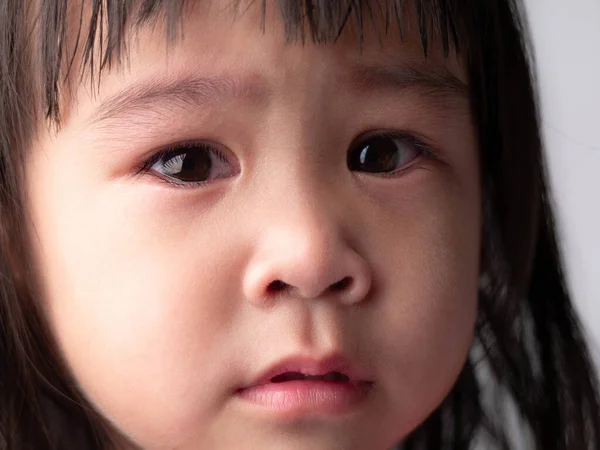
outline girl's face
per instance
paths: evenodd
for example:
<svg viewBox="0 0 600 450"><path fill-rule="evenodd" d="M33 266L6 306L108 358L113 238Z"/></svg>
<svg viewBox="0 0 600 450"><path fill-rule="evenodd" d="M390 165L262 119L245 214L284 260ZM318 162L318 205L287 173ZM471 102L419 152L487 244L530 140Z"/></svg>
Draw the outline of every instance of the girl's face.
<svg viewBox="0 0 600 450"><path fill-rule="evenodd" d="M480 230L480 197L476 142L469 114L467 81L460 61L433 48L426 59L414 31L409 28L402 44L396 32L377 35L368 21L362 52L350 24L335 45L285 45L283 23L268 9L265 32L261 31L260 7L254 5L234 21L225 1L197 7L184 16L184 38L167 51L163 27L145 29L131 42L130 65L109 71L102 79L99 95L80 84L60 132L46 134L31 151L27 172L27 196L45 311L58 344L76 381L91 403L126 437L144 449L388 449L426 419L449 392L464 364L472 339L476 312ZM319 376L331 371L346 372L351 381L301 380L274 383L269 377L287 371ZM256 387L265 375L268 385Z"/></svg>

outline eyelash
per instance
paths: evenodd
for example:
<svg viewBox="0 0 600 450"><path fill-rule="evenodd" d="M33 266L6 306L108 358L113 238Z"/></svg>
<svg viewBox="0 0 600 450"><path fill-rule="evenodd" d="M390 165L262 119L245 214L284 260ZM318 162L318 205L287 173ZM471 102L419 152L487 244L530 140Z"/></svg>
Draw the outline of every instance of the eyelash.
<svg viewBox="0 0 600 450"><path fill-rule="evenodd" d="M444 162L440 156L440 152L432 146L425 143L425 139L417 136L417 133L412 133L396 131L374 131L376 132L361 133L360 139L355 139L348 149L350 151L374 138L402 139L407 141L417 149L419 150L419 156L415 157L415 161L421 158L428 160L432 159ZM153 166L162 158L186 148L206 147L217 158L223 162L230 163L229 159L214 144L210 144L205 141L190 141L174 144L166 147L156 152L148 159L143 163L133 176L139 177L149 173ZM209 184L216 180L180 182L174 179L169 179L156 174L155 176L158 180L176 188L195 188L204 186ZM385 173L385 172L370 174L383 178L394 178L407 171L413 169L416 164L411 163L393 172Z"/></svg>

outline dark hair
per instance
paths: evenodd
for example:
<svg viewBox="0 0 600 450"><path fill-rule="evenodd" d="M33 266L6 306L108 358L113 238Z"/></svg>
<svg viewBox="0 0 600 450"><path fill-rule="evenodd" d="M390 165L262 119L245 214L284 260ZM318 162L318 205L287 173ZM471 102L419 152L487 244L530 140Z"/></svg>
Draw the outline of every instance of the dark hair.
<svg viewBox="0 0 600 450"><path fill-rule="evenodd" d="M414 0L423 49L426 55L433 39L439 39L446 53L457 50L467 63L472 115L480 147L484 221L478 321L471 354L450 394L422 425L402 442L403 449L467 449L481 432L502 448L510 448L509 408L503 411L493 407L510 401L531 438L530 448L553 450L600 448L600 411L597 381L580 325L565 287L542 148L528 39L517 0ZM82 57L82 73L98 74L123 56L127 41L125 30L164 19L169 41L173 41L177 24L185 5L182 0L92 0L81 12L75 50L67 52L67 17L79 12L66 0L36 2L1 0L0 13L0 360L0 449L111 448L110 426L92 409L68 372L41 311L30 244L24 234L27 218L24 206L23 174L26 155L41 124L61 125L60 99L65 97L65 83L76 53ZM326 43L336 39L347 22L353 20L360 30L376 8L385 15L386 23L404 27L406 6L402 0L278 0L288 39L305 41L307 32L314 43ZM96 54L98 42L104 47Z"/></svg>

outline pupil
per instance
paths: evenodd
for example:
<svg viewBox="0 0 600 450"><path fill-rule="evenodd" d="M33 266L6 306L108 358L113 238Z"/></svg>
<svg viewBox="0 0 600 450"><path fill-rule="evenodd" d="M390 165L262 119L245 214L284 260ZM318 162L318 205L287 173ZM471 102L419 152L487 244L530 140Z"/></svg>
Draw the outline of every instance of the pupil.
<svg viewBox="0 0 600 450"><path fill-rule="evenodd" d="M365 145L361 149L359 157L361 169L362 171L377 172L387 172L395 170L398 163L398 150L394 139L384 138L376 138L371 140Z"/></svg>
<svg viewBox="0 0 600 450"><path fill-rule="evenodd" d="M205 181L209 176L212 164L210 158L205 152L199 151L187 151L175 158L181 158L181 167L179 172L175 174L180 179L184 181Z"/></svg>

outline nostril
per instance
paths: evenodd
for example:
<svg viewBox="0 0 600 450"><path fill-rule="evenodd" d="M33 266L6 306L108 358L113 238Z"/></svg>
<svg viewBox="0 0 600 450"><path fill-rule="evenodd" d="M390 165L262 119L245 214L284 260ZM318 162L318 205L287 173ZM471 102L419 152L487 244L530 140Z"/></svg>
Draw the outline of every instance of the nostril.
<svg viewBox="0 0 600 450"><path fill-rule="evenodd" d="M269 284L267 288L268 292L279 292L287 290L290 286L286 283L280 280L275 280ZM346 277L341 280L331 285L330 290L337 291L345 289L352 283L352 277Z"/></svg>
<svg viewBox="0 0 600 450"><path fill-rule="evenodd" d="M277 280L270 283L267 288L269 292L278 292L286 289L286 284L279 280Z"/></svg>
<svg viewBox="0 0 600 450"><path fill-rule="evenodd" d="M352 281L351 277L346 277L341 280L331 285L331 289L334 290L340 290L344 289L350 285Z"/></svg>

